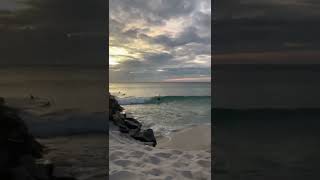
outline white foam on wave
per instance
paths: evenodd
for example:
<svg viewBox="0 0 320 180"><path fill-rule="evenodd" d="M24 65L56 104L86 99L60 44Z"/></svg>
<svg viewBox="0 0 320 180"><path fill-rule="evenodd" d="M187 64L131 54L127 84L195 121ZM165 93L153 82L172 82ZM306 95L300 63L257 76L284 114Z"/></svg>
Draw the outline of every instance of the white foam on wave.
<svg viewBox="0 0 320 180"><path fill-rule="evenodd" d="M186 101L186 100L190 102L198 102L203 103L203 99L204 100L210 103L211 97L212 96L162 96L144 97L136 97L131 96L127 97L116 97L120 105L124 105L143 104L157 104L165 102L167 103L170 102Z"/></svg>
<svg viewBox="0 0 320 180"><path fill-rule="evenodd" d="M119 104L122 105L126 105L139 104L143 104L150 103L152 99L152 97L125 97L121 98L117 98Z"/></svg>

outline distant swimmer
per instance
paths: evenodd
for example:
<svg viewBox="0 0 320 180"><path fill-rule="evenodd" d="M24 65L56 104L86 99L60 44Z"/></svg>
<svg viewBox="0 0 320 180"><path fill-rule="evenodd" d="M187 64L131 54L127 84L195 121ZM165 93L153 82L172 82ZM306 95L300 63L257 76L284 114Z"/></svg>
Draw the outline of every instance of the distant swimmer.
<svg viewBox="0 0 320 180"><path fill-rule="evenodd" d="M33 100L36 98L31 94L30 95L30 99Z"/></svg>
<svg viewBox="0 0 320 180"><path fill-rule="evenodd" d="M120 90L118 93L120 96L125 96L126 94L121 92Z"/></svg>
<svg viewBox="0 0 320 180"><path fill-rule="evenodd" d="M160 102L161 98L160 100L160 95L157 96L157 101Z"/></svg>

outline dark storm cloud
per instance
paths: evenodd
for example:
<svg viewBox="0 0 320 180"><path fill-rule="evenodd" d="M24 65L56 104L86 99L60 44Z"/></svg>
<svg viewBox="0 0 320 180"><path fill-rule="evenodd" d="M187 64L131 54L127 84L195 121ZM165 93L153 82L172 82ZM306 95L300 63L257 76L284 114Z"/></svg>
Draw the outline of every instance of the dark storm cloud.
<svg viewBox="0 0 320 180"><path fill-rule="evenodd" d="M106 19L106 13L107 5L105 0L26 0L18 3L23 7L14 11L0 14L0 19L6 19L6 21L1 21L0 25L1 37L0 47L1 53L1 64L106 64L106 34L107 30Z"/></svg>
<svg viewBox="0 0 320 180"><path fill-rule="evenodd" d="M266 51L309 50L316 50L320 48L320 37L319 33L320 27L319 23L320 17L320 10L319 12L320 2L317 1L297 0L273 1L259 0L254 1L250 0L231 0L229 1L216 1L215 7L216 20L214 28L214 49L216 53L239 52Z"/></svg>

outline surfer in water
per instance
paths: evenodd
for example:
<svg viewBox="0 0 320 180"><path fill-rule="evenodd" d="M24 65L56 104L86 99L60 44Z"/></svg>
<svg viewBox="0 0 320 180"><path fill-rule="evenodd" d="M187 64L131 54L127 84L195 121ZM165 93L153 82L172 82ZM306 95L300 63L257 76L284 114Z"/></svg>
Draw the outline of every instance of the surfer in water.
<svg viewBox="0 0 320 180"><path fill-rule="evenodd" d="M36 98L31 94L30 95L30 99L33 100Z"/></svg>
<svg viewBox="0 0 320 180"><path fill-rule="evenodd" d="M160 94L159 94L156 99L157 99L157 100L159 104L161 99L160 98Z"/></svg>

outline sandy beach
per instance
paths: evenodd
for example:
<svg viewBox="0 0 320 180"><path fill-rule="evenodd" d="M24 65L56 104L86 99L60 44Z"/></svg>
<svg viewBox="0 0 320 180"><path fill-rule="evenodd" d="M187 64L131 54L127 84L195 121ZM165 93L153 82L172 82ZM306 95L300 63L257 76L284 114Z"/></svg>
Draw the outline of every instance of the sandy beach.
<svg viewBox="0 0 320 180"><path fill-rule="evenodd" d="M211 151L211 129L210 125L197 125L199 126L194 126L175 132L172 137L168 137L160 138L158 148L165 149L170 149L191 150L204 150Z"/></svg>
<svg viewBox="0 0 320 180"><path fill-rule="evenodd" d="M109 133L109 176L110 180L143 180L141 179L168 180L174 179L181 180L189 179L196 180L207 180L211 179L211 160L210 137L211 131L210 126L195 126L173 133L171 137L159 139L158 146L154 147L146 146L139 142L127 138L116 130L112 130L112 124Z"/></svg>

